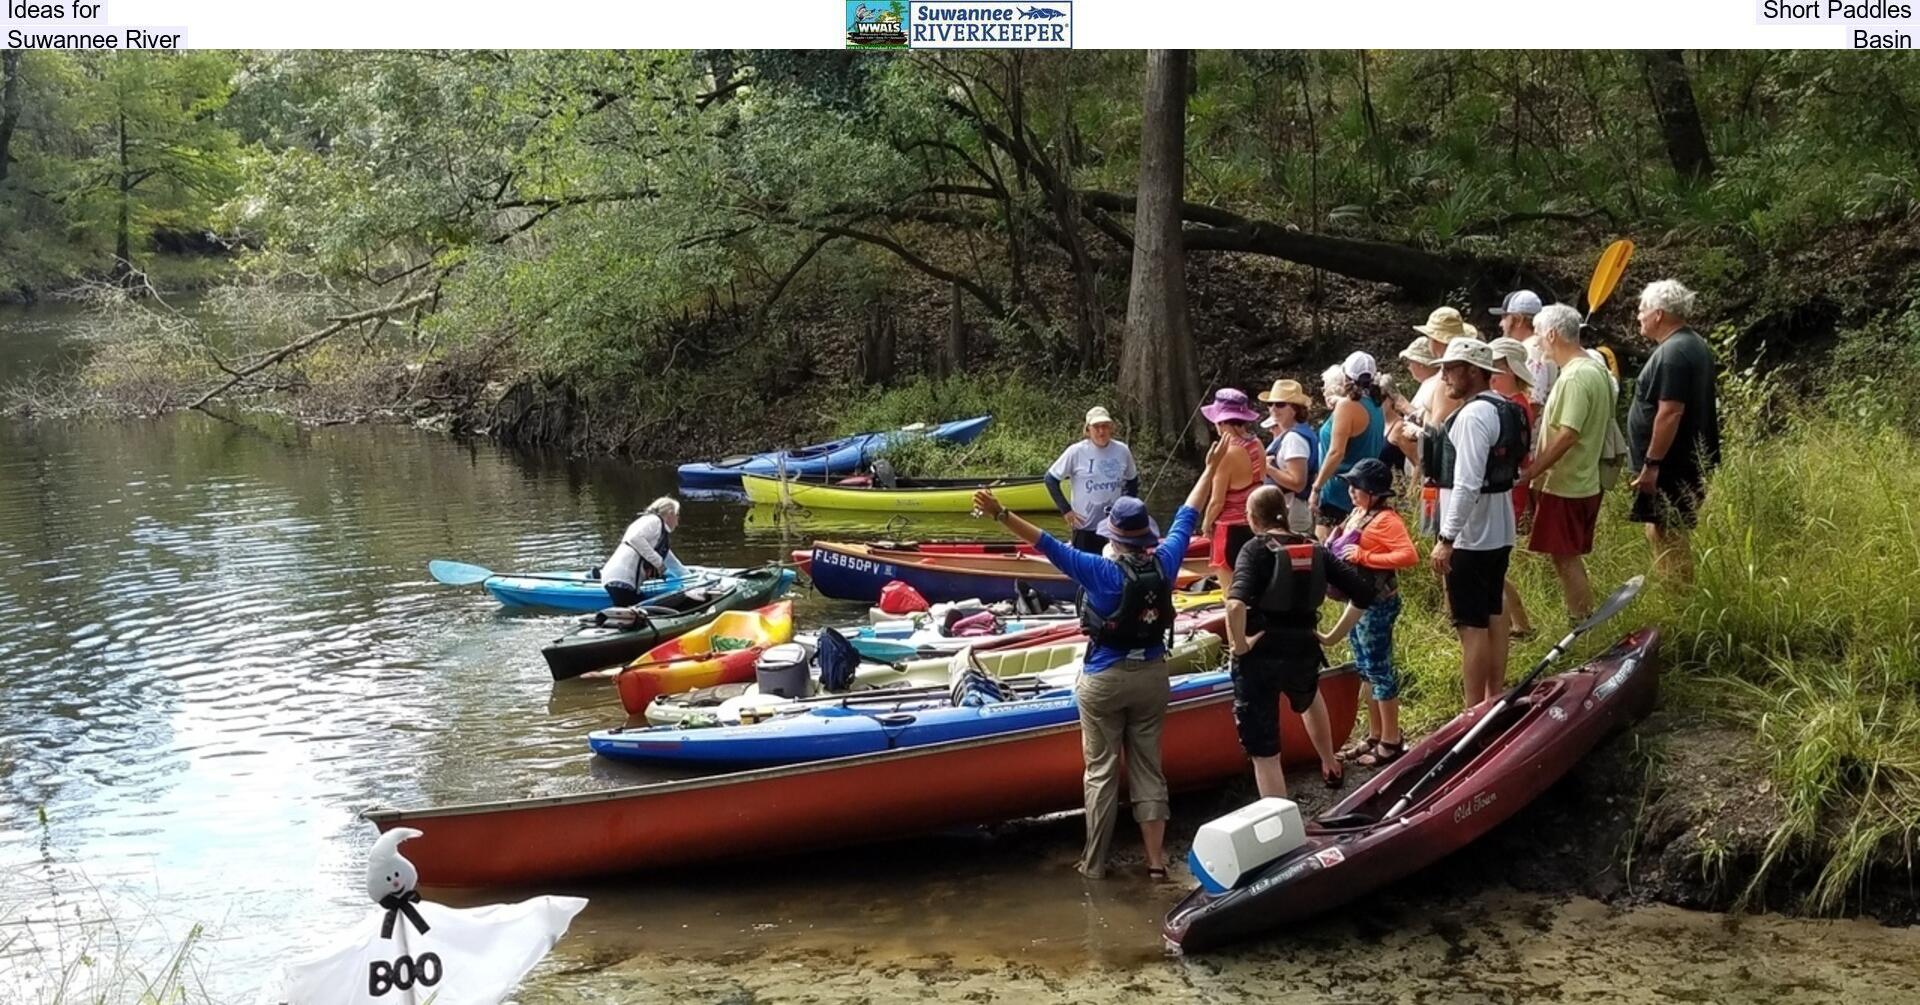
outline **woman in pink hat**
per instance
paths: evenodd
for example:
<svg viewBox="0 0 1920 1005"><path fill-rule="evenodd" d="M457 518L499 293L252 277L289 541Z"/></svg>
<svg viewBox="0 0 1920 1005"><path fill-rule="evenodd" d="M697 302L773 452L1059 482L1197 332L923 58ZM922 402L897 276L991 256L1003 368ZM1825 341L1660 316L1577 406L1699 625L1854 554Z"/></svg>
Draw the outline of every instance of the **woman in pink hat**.
<svg viewBox="0 0 1920 1005"><path fill-rule="evenodd" d="M1253 536L1246 517L1246 498L1260 483L1265 471L1266 451L1252 427L1260 419L1242 390L1222 387L1201 411L1203 416L1215 425L1219 438L1227 443L1224 456L1215 471L1209 500L1201 524L1211 536L1210 563L1213 572L1223 589L1231 578L1234 560L1240 549Z"/></svg>

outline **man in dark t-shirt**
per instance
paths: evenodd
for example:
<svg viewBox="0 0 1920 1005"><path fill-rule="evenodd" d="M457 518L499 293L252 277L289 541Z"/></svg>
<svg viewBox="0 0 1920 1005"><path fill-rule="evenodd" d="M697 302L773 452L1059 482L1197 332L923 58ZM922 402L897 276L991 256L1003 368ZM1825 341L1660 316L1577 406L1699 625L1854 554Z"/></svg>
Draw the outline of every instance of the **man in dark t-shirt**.
<svg viewBox="0 0 1920 1005"><path fill-rule="evenodd" d="M1705 492L1706 477L1719 462L1720 440L1716 393L1716 365L1710 346L1689 325L1697 295L1674 279L1650 283L1641 294L1639 316L1640 332L1657 345L1635 383L1628 415L1629 454L1636 473L1631 485L1635 494L1629 518L1645 524L1659 571L1682 582L1692 575L1687 535Z"/></svg>

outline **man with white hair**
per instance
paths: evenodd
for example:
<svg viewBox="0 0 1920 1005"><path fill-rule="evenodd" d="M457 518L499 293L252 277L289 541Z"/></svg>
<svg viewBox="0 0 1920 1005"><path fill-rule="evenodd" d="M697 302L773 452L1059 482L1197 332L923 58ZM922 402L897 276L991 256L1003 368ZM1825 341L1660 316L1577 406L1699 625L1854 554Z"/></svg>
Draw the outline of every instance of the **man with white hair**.
<svg viewBox="0 0 1920 1005"><path fill-rule="evenodd" d="M649 579L684 575L687 571L671 550L671 534L678 527L681 504L671 496L664 496L649 504L645 511L627 527L613 553L602 566L601 575L604 587L615 606L634 606L644 600L637 588Z"/></svg>
<svg viewBox="0 0 1920 1005"><path fill-rule="evenodd" d="M1656 344L1635 385L1628 415L1629 454L1637 473L1632 483L1635 494L1630 519L1645 524L1655 553L1656 568L1670 578L1686 581L1692 575L1687 536L1704 493L1706 476L1719 461L1720 444L1714 358L1707 342L1689 326L1697 295L1675 279L1663 279L1647 285L1640 298L1638 319L1641 333Z"/></svg>
<svg viewBox="0 0 1920 1005"><path fill-rule="evenodd" d="M1600 462L1616 399L1607 372L1581 349L1579 342L1580 315L1571 307L1557 303L1541 310L1533 322L1546 357L1556 368L1557 375L1543 415L1541 445L1533 461L1519 474L1522 484L1534 483L1535 515L1528 549L1549 556L1555 567L1570 617L1577 623L1590 615L1594 603L1583 559L1592 549L1594 531L1603 498Z"/></svg>

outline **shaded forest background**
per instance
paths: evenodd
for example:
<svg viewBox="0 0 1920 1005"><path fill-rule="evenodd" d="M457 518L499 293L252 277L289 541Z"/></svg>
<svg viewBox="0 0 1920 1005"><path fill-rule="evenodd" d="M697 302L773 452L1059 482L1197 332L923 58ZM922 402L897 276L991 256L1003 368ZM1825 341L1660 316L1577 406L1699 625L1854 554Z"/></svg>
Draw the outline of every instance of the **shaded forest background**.
<svg viewBox="0 0 1920 1005"><path fill-rule="evenodd" d="M1635 237L1642 251L1595 333L1634 358L1630 298L1646 280L1672 274L1701 289L1728 352L1740 363L1917 352L1912 304L1920 182L1920 76L1911 57L1830 52L1553 52L859 53L713 50L684 52L5 53L0 93L0 290L13 299L79 295L99 310L101 339L83 385L41 411L82 404L151 412L218 402L286 403L318 418L435 417L513 439L646 454L815 433L870 390L930 378L991 398L992 389L1116 388L1138 438L1176 440L1204 386L1310 374L1356 345L1390 355L1440 303L1477 312L1518 284L1579 304L1590 263L1613 236ZM174 313L167 294L189 286L207 291L199 311Z"/></svg>

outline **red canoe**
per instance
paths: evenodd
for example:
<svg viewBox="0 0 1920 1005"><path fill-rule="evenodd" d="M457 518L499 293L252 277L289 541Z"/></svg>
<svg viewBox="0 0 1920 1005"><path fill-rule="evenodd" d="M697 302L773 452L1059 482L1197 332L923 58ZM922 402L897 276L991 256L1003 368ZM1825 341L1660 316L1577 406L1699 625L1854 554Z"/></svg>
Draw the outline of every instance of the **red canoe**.
<svg viewBox="0 0 1920 1005"><path fill-rule="evenodd" d="M1076 723L891 752L573 795L412 810L371 810L363 815L382 831L404 825L424 832L406 845L424 883L436 886L483 887L543 883L598 875L658 869L732 857L790 853L908 836L949 827L996 822L1079 808L1082 804L1081 734ZM1235 733L1230 689L1170 705L1162 733L1163 764L1171 786L1185 790L1215 785L1249 770ZM1322 673L1320 687L1335 725L1335 743L1343 743L1358 706L1359 679L1349 668ZM1288 710L1283 730L1286 760L1314 759L1299 719Z"/></svg>
<svg viewBox="0 0 1920 1005"><path fill-rule="evenodd" d="M1643 628L1578 670L1539 681L1474 744L1479 748L1397 817L1381 818L1495 704L1491 700L1465 713L1419 743L1366 784L1307 825L1305 844L1254 870L1233 888L1219 893L1196 889L1168 914L1163 931L1170 945L1184 952L1204 951L1325 912L1427 866L1478 838L1538 797L1611 732L1648 712L1657 697L1657 631Z"/></svg>

